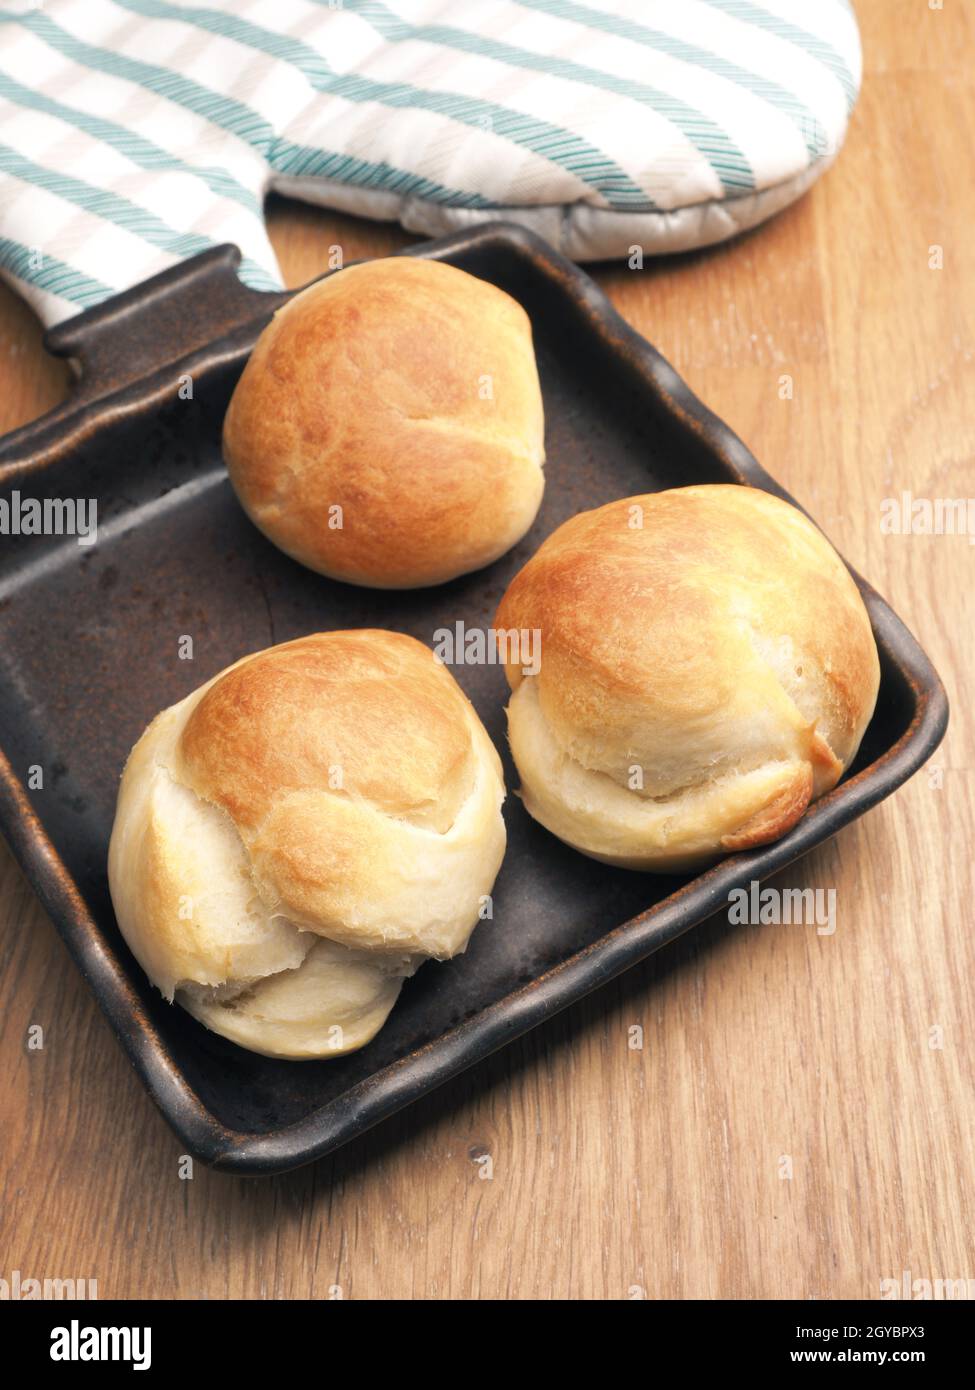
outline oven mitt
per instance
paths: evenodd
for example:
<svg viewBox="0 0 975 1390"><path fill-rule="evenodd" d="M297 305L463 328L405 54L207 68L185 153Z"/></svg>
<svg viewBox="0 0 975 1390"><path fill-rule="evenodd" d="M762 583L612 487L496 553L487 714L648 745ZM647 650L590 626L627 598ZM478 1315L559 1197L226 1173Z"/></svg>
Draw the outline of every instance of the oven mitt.
<svg viewBox="0 0 975 1390"><path fill-rule="evenodd" d="M242 251L241 277L255 289L281 288L281 278L263 221L262 198L271 190L431 235L502 217L527 225L578 261L677 251L717 242L756 224L797 198L830 163L840 145L859 89L861 58L857 22L848 0L357 0L0 0L0 268L49 326L215 244L234 241Z"/></svg>

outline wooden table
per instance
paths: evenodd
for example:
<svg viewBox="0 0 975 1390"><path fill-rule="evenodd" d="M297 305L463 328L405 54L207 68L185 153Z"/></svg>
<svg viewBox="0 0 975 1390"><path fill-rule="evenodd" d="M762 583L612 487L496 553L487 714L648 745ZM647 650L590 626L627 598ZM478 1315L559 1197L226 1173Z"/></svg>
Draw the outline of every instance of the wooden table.
<svg viewBox="0 0 975 1390"><path fill-rule="evenodd" d="M191 1182L178 1177L178 1146L130 1070L87 989L5 849L0 849L2 1212L0 1276L96 1277L101 1297L393 1298L878 1297L883 1278L975 1278L973 1175L975 1171L975 933L973 929L975 549L964 536L883 536L880 521L883 498L975 496L975 180L972 175L974 5L968 0L860 0L868 73L847 146L836 167L799 205L732 245L650 264L643 272L603 266L595 274L617 304L825 527L848 559L877 585L925 644L953 697L953 726L934 763L889 801L780 878L782 885L836 888L838 925L832 938L802 927L731 928L719 919L332 1158L280 1179L242 1179L197 1169ZM66 391L65 369L42 354L38 325L9 292L0 295L0 429L29 420ZM341 243L347 257L380 254L409 240L398 232L278 201L269 217L289 285L321 272L329 244ZM26 1049L28 1028L44 1026L44 1051ZM643 1051L627 1047L632 1024L644 1027ZM491 1153L494 1178L476 1158Z"/></svg>

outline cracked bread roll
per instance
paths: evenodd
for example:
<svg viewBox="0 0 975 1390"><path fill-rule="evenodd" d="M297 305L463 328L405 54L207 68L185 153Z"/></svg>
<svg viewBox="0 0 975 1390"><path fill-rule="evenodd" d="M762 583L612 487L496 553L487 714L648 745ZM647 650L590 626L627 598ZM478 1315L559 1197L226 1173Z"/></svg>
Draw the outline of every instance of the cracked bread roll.
<svg viewBox="0 0 975 1390"><path fill-rule="evenodd" d="M624 499L573 517L552 534L510 584L494 621L503 632L534 631L541 647L538 674L527 676L515 661L505 666L512 693L508 711L509 738L527 810L559 838L596 859L630 868L666 872L688 872L730 851L749 849L777 839L794 825L811 801L832 788L853 759L874 710L879 681L878 655L866 610L852 577L826 539L798 510L764 491L736 485L708 485Z"/></svg>
<svg viewBox="0 0 975 1390"><path fill-rule="evenodd" d="M281 308L261 335L234 392L224 423L223 452L233 486L250 519L276 546L307 567L337 579L371 587L394 588L430 586L490 564L522 538L535 519L543 493L543 409L529 318L519 303L493 285L445 263L397 256L350 266L305 289Z"/></svg>
<svg viewBox="0 0 975 1390"><path fill-rule="evenodd" d="M503 781L498 753L453 677L425 646L405 635L366 629L313 635L246 657L155 718L133 749L123 774L109 852L109 884L120 929L136 958L168 1000L175 999L207 1027L258 1053L287 1058L335 1057L363 1046L380 1030L406 978L426 958L448 958L464 950L504 856Z"/></svg>

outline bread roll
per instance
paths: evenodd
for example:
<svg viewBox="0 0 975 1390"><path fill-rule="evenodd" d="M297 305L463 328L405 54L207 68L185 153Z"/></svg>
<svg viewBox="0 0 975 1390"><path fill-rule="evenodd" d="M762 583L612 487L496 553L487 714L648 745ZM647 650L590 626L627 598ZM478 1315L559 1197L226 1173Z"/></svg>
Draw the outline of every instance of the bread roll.
<svg viewBox="0 0 975 1390"><path fill-rule="evenodd" d="M510 742L528 811L561 839L599 860L636 869L684 873L728 852L766 844L791 829L811 801L833 787L854 757L875 706L879 680L878 656L866 611L852 578L826 539L798 510L765 492L741 486L695 486L627 499L578 515L554 532L512 582L496 614L497 629L537 631L541 651L538 675L526 676L516 661L505 667L513 693L508 712Z"/></svg>
<svg viewBox="0 0 975 1390"><path fill-rule="evenodd" d="M258 1053L293 1058L336 1056L366 1044L384 1023L405 978L426 958L444 959L463 951L502 861L506 837L501 812L504 790L499 758L476 714L452 677L425 646L399 633L365 630L318 634L267 649L233 665L156 718L135 745L123 774L109 853L109 882L120 929L137 959L168 1000L174 998L211 1029Z"/></svg>
<svg viewBox="0 0 975 1390"><path fill-rule="evenodd" d="M224 425L223 450L234 489L251 519L272 542L302 564L331 577L374 588L430 586L487 565L513 546L533 524L543 493L543 408L528 316L518 303L498 288L449 265L406 256L354 265L310 286L281 308L260 337L233 395Z"/></svg>

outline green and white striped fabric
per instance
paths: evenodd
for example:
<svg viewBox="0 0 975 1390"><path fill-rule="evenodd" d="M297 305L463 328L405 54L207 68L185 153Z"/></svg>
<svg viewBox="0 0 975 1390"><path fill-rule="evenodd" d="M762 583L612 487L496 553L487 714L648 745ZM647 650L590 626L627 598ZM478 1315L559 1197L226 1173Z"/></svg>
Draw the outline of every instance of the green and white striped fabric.
<svg viewBox="0 0 975 1390"><path fill-rule="evenodd" d="M50 325L216 243L234 241L243 251L242 277L256 288L277 288L281 282L261 212L268 189L434 234L500 216L526 223L577 260L620 256L638 244L648 255L713 243L756 224L800 195L836 155L858 92L862 66L856 18L845 0L313 0L0 0L0 269Z"/></svg>

